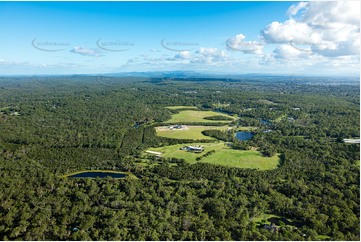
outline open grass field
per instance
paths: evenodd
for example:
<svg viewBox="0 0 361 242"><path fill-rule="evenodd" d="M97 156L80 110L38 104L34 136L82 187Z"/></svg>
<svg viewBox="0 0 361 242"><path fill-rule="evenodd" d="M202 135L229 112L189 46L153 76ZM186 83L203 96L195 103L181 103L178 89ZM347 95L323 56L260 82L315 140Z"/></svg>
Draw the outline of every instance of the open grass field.
<svg viewBox="0 0 361 242"><path fill-rule="evenodd" d="M212 111L203 111L189 110L185 110L175 114L173 114L171 119L166 121L165 123L185 123L196 122L217 123L221 122L224 123L228 123L232 121L214 120L208 120L203 118L214 116L218 116L220 115L234 119L236 119L235 118L226 114L221 113Z"/></svg>
<svg viewBox="0 0 361 242"><path fill-rule="evenodd" d="M181 144L155 148L150 148L146 150L154 151L163 153L161 156L167 158L175 157L176 158L183 158L189 163L193 164L198 162L202 162L232 167L245 168L257 169L262 170L267 170L276 168L278 164L279 160L278 154L272 157L263 157L261 153L257 151L251 150L244 151L240 150L233 150L226 146L224 142L217 142L215 143L203 143ZM202 153L198 154L179 149L188 145L204 145L204 150ZM212 150L216 152L198 161L195 159Z"/></svg>
<svg viewBox="0 0 361 242"><path fill-rule="evenodd" d="M167 106L169 107L165 107L172 110L183 109L193 109L197 110L198 108L195 106Z"/></svg>
<svg viewBox="0 0 361 242"><path fill-rule="evenodd" d="M297 227L301 227L303 224L298 221L284 217L273 214L270 214L266 213L253 218L252 217L252 221L256 223L257 225L261 225L264 223L268 224L273 223L279 226L283 223L284 225L293 227L293 228Z"/></svg>
<svg viewBox="0 0 361 242"><path fill-rule="evenodd" d="M275 123L279 122L286 118L287 116L284 114L279 117L273 120L271 120Z"/></svg>
<svg viewBox="0 0 361 242"><path fill-rule="evenodd" d="M256 217L252 218L252 221L256 223L260 223L263 221L261 220L269 221L267 220L273 217L276 218L281 218L280 216L273 214L263 214L261 215L260 215Z"/></svg>
<svg viewBox="0 0 361 242"><path fill-rule="evenodd" d="M185 126L185 129L177 129L169 130L167 127L169 126L164 126L158 127L156 128L157 134L158 136L170 138L181 139L193 139L195 140L200 139L204 139L215 140L214 138L207 136L203 135L201 131L208 130L226 130L231 127L225 126L187 126L189 125Z"/></svg>
<svg viewBox="0 0 361 242"><path fill-rule="evenodd" d="M316 238L317 239L322 241L327 240L328 240L332 237L325 235L317 235Z"/></svg>

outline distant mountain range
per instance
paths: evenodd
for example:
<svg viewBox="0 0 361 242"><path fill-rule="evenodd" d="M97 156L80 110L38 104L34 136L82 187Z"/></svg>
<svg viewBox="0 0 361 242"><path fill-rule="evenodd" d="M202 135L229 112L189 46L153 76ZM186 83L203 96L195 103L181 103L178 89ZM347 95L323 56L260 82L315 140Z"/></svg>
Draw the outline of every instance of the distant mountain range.
<svg viewBox="0 0 361 242"><path fill-rule="evenodd" d="M206 78L215 79L243 80L264 81L285 81L314 82L336 81L340 83L344 83L347 82L351 83L360 82L360 77L350 76L330 76L319 74L321 75L314 75L286 74L253 73L241 74L211 73L191 71L148 71L144 72L128 72L110 73L88 74L75 74L41 75L35 75L35 76L49 77L66 76L71 76L75 77L84 76L102 76L117 77L160 78L184 79L188 79L192 78L197 79L202 79ZM34 76L34 75L8 75L8 76L19 77Z"/></svg>
<svg viewBox="0 0 361 242"><path fill-rule="evenodd" d="M240 74L236 74L204 73L192 71L154 71L152 72L126 72L114 73L102 74L105 75L109 76L126 77L141 77L160 78L164 77L173 78L230 78L251 77L272 77L281 76L285 77L290 75L284 75L264 74L258 73Z"/></svg>
<svg viewBox="0 0 361 242"><path fill-rule="evenodd" d="M133 77L156 78L181 78L179 79L188 78L222 78L237 79L241 78L248 79L250 78L255 79L264 79L285 78L291 78L295 79L304 78L311 79L318 78L336 79L340 79L341 76L328 76L324 75L314 76L310 76L295 74L289 73L291 74L280 74L258 73L236 74L209 73L190 71L150 71L146 72L124 72L116 73L98 74L94 74L90 76L103 76L126 77ZM348 79L348 80L352 79L358 81L359 81L359 77L342 77Z"/></svg>

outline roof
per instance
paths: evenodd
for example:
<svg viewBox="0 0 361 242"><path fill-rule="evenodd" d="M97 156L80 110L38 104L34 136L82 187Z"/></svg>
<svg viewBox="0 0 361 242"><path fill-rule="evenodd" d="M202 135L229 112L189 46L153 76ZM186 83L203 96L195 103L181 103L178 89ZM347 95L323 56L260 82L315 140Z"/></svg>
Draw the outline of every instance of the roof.
<svg viewBox="0 0 361 242"><path fill-rule="evenodd" d="M190 149L199 150L203 150L204 149L201 145L200 147L198 146L186 146Z"/></svg>
<svg viewBox="0 0 361 242"><path fill-rule="evenodd" d="M342 140L346 143L360 143L360 139L344 139Z"/></svg>

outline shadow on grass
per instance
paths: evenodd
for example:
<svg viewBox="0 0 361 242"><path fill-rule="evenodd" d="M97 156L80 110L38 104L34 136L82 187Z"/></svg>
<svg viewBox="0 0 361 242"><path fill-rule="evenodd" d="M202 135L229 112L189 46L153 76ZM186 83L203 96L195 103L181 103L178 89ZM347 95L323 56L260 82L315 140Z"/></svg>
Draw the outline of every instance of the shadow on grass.
<svg viewBox="0 0 361 242"><path fill-rule="evenodd" d="M302 227L302 223L295 221L290 221L290 220L283 217L271 217L267 219L268 222L278 225L283 225L281 224L289 225L291 226Z"/></svg>

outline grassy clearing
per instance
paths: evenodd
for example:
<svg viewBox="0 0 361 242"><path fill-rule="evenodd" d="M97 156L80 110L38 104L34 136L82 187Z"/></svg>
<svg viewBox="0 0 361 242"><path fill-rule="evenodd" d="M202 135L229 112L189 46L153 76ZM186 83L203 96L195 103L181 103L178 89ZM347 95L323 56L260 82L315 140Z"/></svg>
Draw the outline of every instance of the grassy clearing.
<svg viewBox="0 0 361 242"><path fill-rule="evenodd" d="M273 217L276 218L280 218L280 216L273 214L264 214L260 215L257 217L255 217L251 220L256 223L260 223L263 221L261 220L269 221L267 220Z"/></svg>
<svg viewBox="0 0 361 242"><path fill-rule="evenodd" d="M201 111L189 110L185 110L175 114L173 114L171 119L165 122L166 123L187 123L196 122L217 123L228 123L232 121L209 120L204 119L205 117L218 116L220 115L234 119L236 119L233 117L225 114L212 111Z"/></svg>
<svg viewBox="0 0 361 242"><path fill-rule="evenodd" d="M226 146L224 142L218 142L216 143L203 143L181 144L155 148L149 148L148 150L154 151L162 153L161 157L169 158L173 157L181 159L181 158L185 159L188 163L195 164L193 163L201 162L232 167L245 168L249 168L263 170L267 170L276 168L278 164L279 160L278 154L272 157L263 157L261 153L257 151L249 150L245 151L239 150L233 150ZM187 145L204 145L204 152L197 154L185 151L179 149ZM198 161L195 159L212 150L216 152Z"/></svg>
<svg viewBox="0 0 361 242"><path fill-rule="evenodd" d="M125 174L127 175L127 177L138 179L133 173L129 172L125 172L110 170L81 170L83 171L79 171L64 175L60 176L62 178L66 178L70 176L86 172L106 172L110 173ZM125 179L123 178L112 178L115 179Z"/></svg>
<svg viewBox="0 0 361 242"><path fill-rule="evenodd" d="M287 117L284 113L283 115L282 115L279 117L273 120L273 122L275 122L276 123L281 121Z"/></svg>
<svg viewBox="0 0 361 242"><path fill-rule="evenodd" d="M193 109L198 110L198 107L194 106L167 106L169 107L165 107L172 110L183 109Z"/></svg>
<svg viewBox="0 0 361 242"><path fill-rule="evenodd" d="M157 134L158 136L170 138L181 139L192 139L196 140L199 139L204 139L215 140L214 138L207 136L203 135L201 131L208 130L226 130L230 127L226 126L185 126L186 130L175 129L173 130L165 130L161 128L166 127L168 126L161 126L163 127L158 127L156 128Z"/></svg>
<svg viewBox="0 0 361 242"><path fill-rule="evenodd" d="M318 235L317 234L316 239L321 240L321 241L330 239L332 237L325 235Z"/></svg>
<svg viewBox="0 0 361 242"><path fill-rule="evenodd" d="M216 108L222 108L230 106L231 105L226 103L226 104L219 103L215 103L211 105Z"/></svg>
<svg viewBox="0 0 361 242"><path fill-rule="evenodd" d="M268 214L266 213L253 218L252 217L252 221L259 225L263 224L264 221L267 224L273 223L277 225L281 225L282 223L285 225L295 227L301 227L302 225L300 222L280 216L273 214Z"/></svg>
<svg viewBox="0 0 361 242"><path fill-rule="evenodd" d="M201 161L209 163L223 165L231 167L246 168L256 169L263 170L268 170L276 168L279 160L278 156L270 157L271 158L264 157L257 151L242 151L230 149L226 149L228 150L223 150L207 157L203 160L203 158Z"/></svg>

